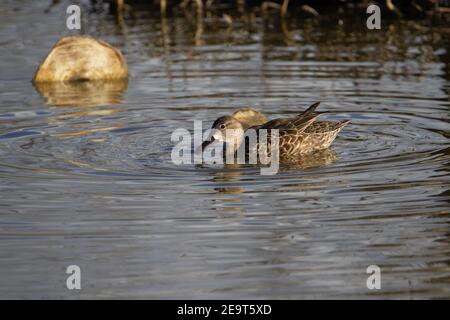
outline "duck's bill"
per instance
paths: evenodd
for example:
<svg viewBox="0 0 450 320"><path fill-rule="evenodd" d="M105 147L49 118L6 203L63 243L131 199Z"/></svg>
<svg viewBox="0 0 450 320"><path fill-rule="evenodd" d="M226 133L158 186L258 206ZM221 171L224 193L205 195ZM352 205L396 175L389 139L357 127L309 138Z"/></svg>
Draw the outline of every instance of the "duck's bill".
<svg viewBox="0 0 450 320"><path fill-rule="evenodd" d="M202 152L204 151L206 147L213 143L216 139L212 136L208 139L210 140L205 140L202 144L197 150L197 152Z"/></svg>

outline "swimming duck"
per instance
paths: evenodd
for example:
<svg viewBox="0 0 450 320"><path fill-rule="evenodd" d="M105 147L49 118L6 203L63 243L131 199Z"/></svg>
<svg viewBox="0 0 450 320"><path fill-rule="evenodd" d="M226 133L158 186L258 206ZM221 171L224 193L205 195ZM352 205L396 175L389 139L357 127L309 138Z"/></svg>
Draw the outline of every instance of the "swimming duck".
<svg viewBox="0 0 450 320"><path fill-rule="evenodd" d="M235 151L245 139L245 132L250 129L258 130L265 129L270 132L271 129L279 129L279 152L280 158L290 158L297 155L305 154L328 148L335 139L337 135L351 120L335 121L315 121L321 113L315 111L320 102L316 102L303 112L292 118L279 118L268 121L266 117L261 113L253 109L248 108L239 110L228 116L223 116L219 118L213 123L212 128L220 131L221 135L214 133L202 144L202 150L216 140L224 141L227 145L232 144Z"/></svg>
<svg viewBox="0 0 450 320"><path fill-rule="evenodd" d="M39 66L35 74L33 81L35 83L62 81L80 81L109 80L126 79L128 75L128 70L126 62L120 51L104 41L88 36L67 36L62 38L56 43L47 56Z"/></svg>

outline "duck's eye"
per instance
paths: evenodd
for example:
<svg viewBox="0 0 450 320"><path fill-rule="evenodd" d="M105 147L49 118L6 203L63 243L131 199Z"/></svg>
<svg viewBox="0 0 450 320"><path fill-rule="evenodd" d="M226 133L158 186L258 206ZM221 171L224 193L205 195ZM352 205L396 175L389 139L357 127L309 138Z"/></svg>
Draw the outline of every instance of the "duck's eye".
<svg viewBox="0 0 450 320"><path fill-rule="evenodd" d="M225 124L221 124L220 127L220 129L225 129L226 125L225 127Z"/></svg>

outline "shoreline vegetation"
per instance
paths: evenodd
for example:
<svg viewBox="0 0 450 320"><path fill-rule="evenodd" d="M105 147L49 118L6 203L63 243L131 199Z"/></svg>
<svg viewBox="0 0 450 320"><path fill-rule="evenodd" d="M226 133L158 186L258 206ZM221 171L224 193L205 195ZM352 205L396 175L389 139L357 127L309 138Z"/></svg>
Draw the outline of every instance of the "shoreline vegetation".
<svg viewBox="0 0 450 320"><path fill-rule="evenodd" d="M414 19L430 19L442 21L450 21L450 0L378 0L374 1L368 0L279 0L270 1L252 0L235 0L231 1L221 0L155 0L151 1L137 0L92 0L93 3L108 2L112 11L116 13L121 14L135 4L144 4L147 6L159 7L160 15L170 15L177 11L190 11L194 10L199 14L204 14L221 13L225 22L232 24L234 19L225 10L230 8L236 10L243 17L249 14L254 15L259 13L260 15L277 14L282 18L289 16L304 15L317 17L324 15L332 15L347 10L355 10L364 12L367 7L372 4L378 5L383 13L393 18Z"/></svg>

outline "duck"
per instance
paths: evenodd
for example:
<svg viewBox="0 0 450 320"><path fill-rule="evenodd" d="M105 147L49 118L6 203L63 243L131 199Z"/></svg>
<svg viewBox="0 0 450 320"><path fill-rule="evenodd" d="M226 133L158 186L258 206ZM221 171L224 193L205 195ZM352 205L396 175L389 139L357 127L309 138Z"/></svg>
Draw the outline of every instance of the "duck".
<svg viewBox="0 0 450 320"><path fill-rule="evenodd" d="M121 52L105 41L90 36L82 35L64 36L57 41L46 57L41 63L37 69L33 79L33 83L38 83L72 81L78 82L85 81L124 80L128 78L128 69L126 61Z"/></svg>
<svg viewBox="0 0 450 320"><path fill-rule="evenodd" d="M238 110L229 115L222 116L215 120L211 128L212 130L210 136L202 143L201 147L203 152L207 146L218 140L224 143L224 146L232 146L233 150L237 150L242 143L246 143L246 151L259 146L248 145L250 140L245 138L248 130L256 130L258 137L260 129L266 129L270 138L270 130L275 129L279 129L279 153L280 159L289 159L329 148L339 133L351 120L333 121L316 121L319 116L324 113L315 111L321 102L316 102L310 106L304 111L293 117L287 118L277 118L269 121L266 116L260 112L251 108L246 108Z"/></svg>

